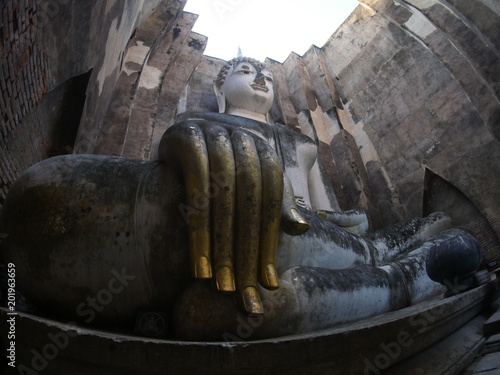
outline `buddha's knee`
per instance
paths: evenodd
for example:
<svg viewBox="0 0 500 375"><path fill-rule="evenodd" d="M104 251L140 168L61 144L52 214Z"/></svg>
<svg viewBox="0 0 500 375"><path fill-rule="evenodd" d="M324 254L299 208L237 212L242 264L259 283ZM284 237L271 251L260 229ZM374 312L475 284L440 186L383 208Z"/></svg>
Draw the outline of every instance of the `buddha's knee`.
<svg viewBox="0 0 500 375"><path fill-rule="evenodd" d="M157 163L106 157L73 155L49 159L32 167L20 176L9 193L2 211L1 230L6 237L2 244L2 261L16 264L18 290L39 308L88 322L131 320L138 309L150 307L169 309L188 280L188 252L185 225L178 207L182 199L182 188L171 171ZM85 314L88 298L103 302L90 314Z"/></svg>

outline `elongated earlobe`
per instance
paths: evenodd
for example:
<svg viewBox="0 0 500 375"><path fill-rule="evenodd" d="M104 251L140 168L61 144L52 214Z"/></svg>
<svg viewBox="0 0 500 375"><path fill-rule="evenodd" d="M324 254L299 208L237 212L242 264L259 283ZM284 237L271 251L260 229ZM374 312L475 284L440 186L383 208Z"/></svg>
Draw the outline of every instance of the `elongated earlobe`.
<svg viewBox="0 0 500 375"><path fill-rule="evenodd" d="M213 86L218 105L219 111L219 113L225 113L226 107L226 101L224 93L222 91L222 86L214 82Z"/></svg>

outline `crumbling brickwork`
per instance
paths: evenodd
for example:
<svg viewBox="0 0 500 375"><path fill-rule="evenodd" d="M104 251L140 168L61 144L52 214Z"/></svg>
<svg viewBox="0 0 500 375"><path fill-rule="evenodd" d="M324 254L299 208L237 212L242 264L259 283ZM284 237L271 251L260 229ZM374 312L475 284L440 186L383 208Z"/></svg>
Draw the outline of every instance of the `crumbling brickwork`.
<svg viewBox="0 0 500 375"><path fill-rule="evenodd" d="M47 156L47 146L49 142L49 135L47 131L47 124L33 123L29 126L24 125L23 120L32 113L42 97L47 93L47 87L52 78L49 57L40 47L39 40L37 13L43 12L34 0L19 1L7 0L2 3L0 17L0 106L1 111L0 122L0 204L9 188L19 173L31 165Z"/></svg>

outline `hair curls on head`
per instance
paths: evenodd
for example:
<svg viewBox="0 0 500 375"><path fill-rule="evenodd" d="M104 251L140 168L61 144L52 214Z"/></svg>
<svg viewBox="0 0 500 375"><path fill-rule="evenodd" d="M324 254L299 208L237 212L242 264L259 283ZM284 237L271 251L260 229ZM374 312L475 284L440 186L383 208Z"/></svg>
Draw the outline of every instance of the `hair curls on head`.
<svg viewBox="0 0 500 375"><path fill-rule="evenodd" d="M220 86L223 84L229 70L242 62L246 62L256 67L257 68L262 69L266 66L258 60L252 58L246 57L236 57L229 61L224 65L223 65L218 74L215 80L215 83Z"/></svg>

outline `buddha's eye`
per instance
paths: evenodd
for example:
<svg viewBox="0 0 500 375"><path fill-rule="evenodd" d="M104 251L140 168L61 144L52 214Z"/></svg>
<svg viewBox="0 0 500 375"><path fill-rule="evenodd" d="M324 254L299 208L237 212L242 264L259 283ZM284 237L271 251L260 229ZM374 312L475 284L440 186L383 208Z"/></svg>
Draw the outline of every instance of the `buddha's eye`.
<svg viewBox="0 0 500 375"><path fill-rule="evenodd" d="M247 74L251 74L252 72L252 70L250 66L248 65L241 65L238 70L239 70L240 73Z"/></svg>

